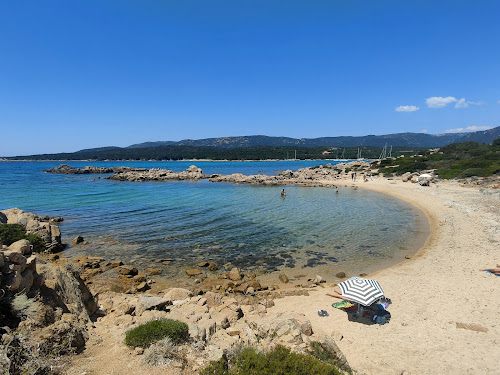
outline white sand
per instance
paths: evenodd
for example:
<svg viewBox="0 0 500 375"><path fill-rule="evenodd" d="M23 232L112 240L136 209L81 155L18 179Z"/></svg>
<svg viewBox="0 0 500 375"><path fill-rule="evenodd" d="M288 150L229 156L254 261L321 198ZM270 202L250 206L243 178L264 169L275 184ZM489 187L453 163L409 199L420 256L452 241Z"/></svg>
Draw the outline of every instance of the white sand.
<svg viewBox="0 0 500 375"><path fill-rule="evenodd" d="M349 321L345 312L331 307L331 303L339 301L324 295L332 285L317 289L308 296L290 297L276 300L276 306L268 310L269 314L285 311L303 312L310 320L316 331L322 330L334 337L353 369L368 374L500 374L500 277L478 271L483 268L491 268L500 263L500 191L461 187L455 182L443 182L427 187L398 180L393 181L380 178L366 183L358 182L359 187L386 193L415 205L426 213L431 223L431 234L426 244L415 257L400 264L368 276L378 280L393 303L388 309L392 315L391 323L384 325L367 325L354 321ZM488 331L483 332L457 327L457 323L474 324ZM319 317L316 312L321 309L328 310L330 317Z"/></svg>

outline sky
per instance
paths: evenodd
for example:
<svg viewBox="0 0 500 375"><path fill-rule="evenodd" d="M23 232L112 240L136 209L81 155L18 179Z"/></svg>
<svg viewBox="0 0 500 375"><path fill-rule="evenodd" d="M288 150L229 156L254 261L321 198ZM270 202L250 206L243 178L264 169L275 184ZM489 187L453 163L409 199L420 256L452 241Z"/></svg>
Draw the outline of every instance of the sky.
<svg viewBox="0 0 500 375"><path fill-rule="evenodd" d="M140 142L251 135L284 136L298 138L414 132L439 133L482 130L500 125L500 1L396 0L392 1L324 0L297 1L293 0L71 0L0 0L0 156L7 156L76 151L81 149L108 146L126 146Z"/></svg>

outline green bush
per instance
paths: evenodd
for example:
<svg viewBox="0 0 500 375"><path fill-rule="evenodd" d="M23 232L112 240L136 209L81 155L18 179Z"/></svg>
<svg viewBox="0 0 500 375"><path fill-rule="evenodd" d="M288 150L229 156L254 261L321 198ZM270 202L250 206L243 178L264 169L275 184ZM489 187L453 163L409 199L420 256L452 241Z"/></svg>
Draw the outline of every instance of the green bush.
<svg viewBox="0 0 500 375"><path fill-rule="evenodd" d="M488 174L488 172L482 168L469 168L460 173L459 177L465 178L475 176L487 176Z"/></svg>
<svg viewBox="0 0 500 375"><path fill-rule="evenodd" d="M220 361L211 362L209 366L200 371L200 375L266 375L270 374L281 375L338 375L342 373L333 364L324 362L311 355L294 353L289 349L282 346L276 346L273 350L266 353L257 352L254 348L246 348L229 361L223 357Z"/></svg>
<svg viewBox="0 0 500 375"><path fill-rule="evenodd" d="M126 332L125 344L130 347L140 347L145 348L149 346L153 343L163 339L163 338L167 337L174 343L178 343L185 340L189 337L187 324L171 319L159 319L157 320L153 320L141 325Z"/></svg>
<svg viewBox="0 0 500 375"><path fill-rule="evenodd" d="M46 246L45 242L40 236L33 234L26 234L26 229L23 225L19 224L0 224L0 239L5 245L9 246L13 243L19 240L23 239L27 239L33 247L33 250L37 252L41 252L45 250Z"/></svg>
<svg viewBox="0 0 500 375"><path fill-rule="evenodd" d="M2 240L5 245L9 246L13 243L21 239L24 239L25 237L26 230L24 226L20 224L0 224L0 240Z"/></svg>
<svg viewBox="0 0 500 375"><path fill-rule="evenodd" d="M44 240L39 236L34 234L27 234L25 237L30 243L33 247L33 251L38 252L43 252L46 248L46 244Z"/></svg>
<svg viewBox="0 0 500 375"><path fill-rule="evenodd" d="M455 178L460 174L461 170L459 169L438 169L437 168L436 173L441 179L451 179Z"/></svg>

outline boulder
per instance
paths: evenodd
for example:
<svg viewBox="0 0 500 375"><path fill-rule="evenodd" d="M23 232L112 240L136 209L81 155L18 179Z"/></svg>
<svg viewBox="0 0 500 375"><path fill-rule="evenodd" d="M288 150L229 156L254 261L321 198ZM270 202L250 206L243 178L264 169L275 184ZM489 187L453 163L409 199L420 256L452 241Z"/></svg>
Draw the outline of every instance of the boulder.
<svg viewBox="0 0 500 375"><path fill-rule="evenodd" d="M327 281L323 279L320 275L316 275L315 279L311 282L314 284L319 285L320 283L324 283Z"/></svg>
<svg viewBox="0 0 500 375"><path fill-rule="evenodd" d="M132 278L134 282L141 283L146 281L146 275L142 272L140 272Z"/></svg>
<svg viewBox="0 0 500 375"><path fill-rule="evenodd" d="M171 288L163 297L163 298L171 301L184 300L191 297L194 294L189 290L181 288Z"/></svg>
<svg viewBox="0 0 500 375"><path fill-rule="evenodd" d="M7 279L6 280L5 285L8 291L13 294L18 292L19 290L20 292L20 288L22 281L22 276L20 271L13 271L7 275Z"/></svg>
<svg viewBox="0 0 500 375"><path fill-rule="evenodd" d="M171 301L168 299L155 296L148 294L141 294L138 299L138 302L136 308L136 315L141 315L144 311L151 310L164 310L165 306L171 305Z"/></svg>
<svg viewBox="0 0 500 375"><path fill-rule="evenodd" d="M405 182L409 181L409 178L410 180L412 174L409 172L404 173L401 177L403 182Z"/></svg>
<svg viewBox="0 0 500 375"><path fill-rule="evenodd" d="M196 269L188 269L184 272L186 272L187 276L191 277L192 276L196 276L201 274L202 272L200 270Z"/></svg>
<svg viewBox="0 0 500 375"><path fill-rule="evenodd" d="M5 257L6 257L8 262L18 265L22 265L24 267L26 264L27 260L25 256L18 250L10 250L3 252L3 253Z"/></svg>
<svg viewBox="0 0 500 375"><path fill-rule="evenodd" d="M262 288L262 287L259 281L254 279L251 280L247 282L248 286L248 287L253 289L254 291L257 290L261 290Z"/></svg>
<svg viewBox="0 0 500 375"><path fill-rule="evenodd" d="M80 316L85 313L84 320L90 320L89 316L95 313L97 309L97 303L90 291L81 278L78 271L69 265L55 266L51 263L37 264L37 270L45 279L46 290L45 293L50 294L60 308Z"/></svg>
<svg viewBox="0 0 500 375"><path fill-rule="evenodd" d="M280 274L279 276L279 280L283 283L287 283L289 282L289 278L284 274Z"/></svg>
<svg viewBox="0 0 500 375"><path fill-rule="evenodd" d="M128 276L134 276L138 274L138 271L136 267L129 265L124 265L119 267L119 272L121 275Z"/></svg>
<svg viewBox="0 0 500 375"><path fill-rule="evenodd" d="M228 275L229 279L233 281L237 281L241 280L241 270L237 268L232 268Z"/></svg>
<svg viewBox="0 0 500 375"><path fill-rule="evenodd" d="M349 374L353 372L347 361L347 360L342 352L335 342L334 338L322 332L316 332L315 335L315 339L320 345L324 351L328 353L332 356L337 367Z"/></svg>
<svg viewBox="0 0 500 375"><path fill-rule="evenodd" d="M8 219L7 220L7 216L2 212L0 212L0 224L6 224Z"/></svg>
<svg viewBox="0 0 500 375"><path fill-rule="evenodd" d="M21 282L18 290L23 292L28 293L33 285L34 279L33 271L29 270L30 269L25 269L21 274Z"/></svg>
<svg viewBox="0 0 500 375"><path fill-rule="evenodd" d="M56 225L50 225L50 229L51 237L52 242L61 243L61 233L59 227Z"/></svg>
<svg viewBox="0 0 500 375"><path fill-rule="evenodd" d="M210 262L207 268L208 268L209 271L214 271L218 270L218 265L216 263L212 262Z"/></svg>
<svg viewBox="0 0 500 375"><path fill-rule="evenodd" d="M281 314L274 318L270 321L259 326L258 328L259 336L263 338L267 338L291 344L299 344L303 342L302 335L311 336L313 333L312 327L310 321L306 319L303 314L292 314L294 315Z"/></svg>
<svg viewBox="0 0 500 375"><path fill-rule="evenodd" d="M157 268L149 268L145 269L145 272L150 276L159 275L161 273L161 269Z"/></svg>
<svg viewBox="0 0 500 375"><path fill-rule="evenodd" d="M84 242L84 238L81 236L77 236L73 238L72 243L72 244L76 245Z"/></svg>
<svg viewBox="0 0 500 375"><path fill-rule="evenodd" d="M142 282L137 285L136 290L138 292L143 292L150 289L150 287L146 282Z"/></svg>
<svg viewBox="0 0 500 375"><path fill-rule="evenodd" d="M24 238L13 243L9 246L9 250L19 252L24 255L26 254L30 254L31 252L30 242Z"/></svg>

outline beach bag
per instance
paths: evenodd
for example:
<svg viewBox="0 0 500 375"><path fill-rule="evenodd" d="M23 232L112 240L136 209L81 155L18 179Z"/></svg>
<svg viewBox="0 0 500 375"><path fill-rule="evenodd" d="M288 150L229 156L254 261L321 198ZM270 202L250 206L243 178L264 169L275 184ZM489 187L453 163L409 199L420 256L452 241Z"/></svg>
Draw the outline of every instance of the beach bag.
<svg viewBox="0 0 500 375"><path fill-rule="evenodd" d="M378 324L383 325L389 322L391 317L391 313L385 310L380 310L373 314L373 315L371 319L372 322Z"/></svg>

